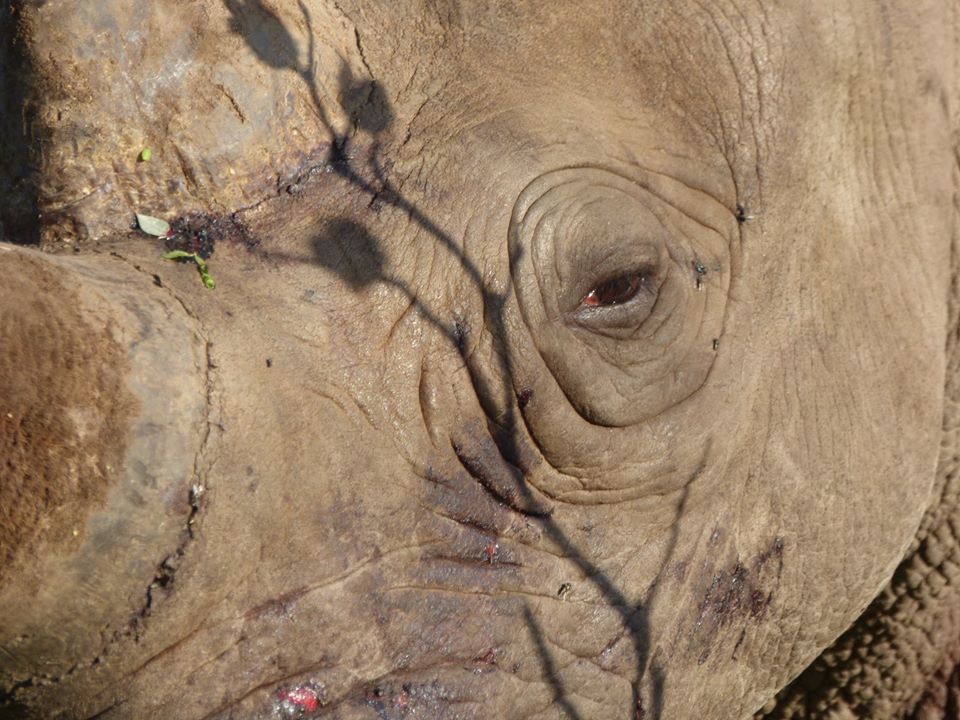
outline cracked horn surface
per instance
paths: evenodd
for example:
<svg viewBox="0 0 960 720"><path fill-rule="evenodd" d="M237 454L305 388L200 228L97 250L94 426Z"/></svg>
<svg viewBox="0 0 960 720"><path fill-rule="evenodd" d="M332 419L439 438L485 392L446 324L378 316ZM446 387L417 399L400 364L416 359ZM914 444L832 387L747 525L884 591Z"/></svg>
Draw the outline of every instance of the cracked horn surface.
<svg viewBox="0 0 960 720"><path fill-rule="evenodd" d="M70 340L106 333L100 345L113 345L119 358L97 358L106 365L113 359L122 368L120 401L130 412L129 431L111 439L120 449L120 462L105 465L105 479L99 496L65 507L46 508L42 522L57 524L67 509L71 525L42 536L43 545L22 547L26 562L19 562L0 580L0 645L6 652L0 681L6 686L32 677L55 681L75 670L98 663L114 642L136 632L138 619L150 611L151 586L160 568L190 538L191 486L206 427L206 348L192 320L184 318L178 304L144 274L131 281L127 265L118 258L102 256L61 259L26 250L0 249L0 267L6 277L24 276L33 286L36 297L23 297L0 331L26 325L28 312L40 307L55 355L66 355L68 364L89 360L76 351ZM71 407L68 399L50 411L65 415L83 439L83 402ZM76 307L62 305L73 296ZM42 462L40 453L26 457ZM88 437L83 450L92 453ZM16 342L6 346L15 353ZM36 383L44 381L37 371Z"/></svg>
<svg viewBox="0 0 960 720"><path fill-rule="evenodd" d="M36 3L22 9L19 32L30 48L43 48L29 58L27 133L43 142L35 160L41 238L46 245L81 244L127 229L135 211L161 216L199 210L235 211L283 191L285 185L325 159L331 132L325 120L342 129L347 120L343 114L321 119L315 98L337 93L337 88L311 87L316 73L336 72L345 57L362 72L362 61L352 25L333 9L321 4L226 2L145 3L134 0L105 0L94 3ZM311 29L322 30L325 38L311 58ZM150 162L137 162L142 148L152 150Z"/></svg>

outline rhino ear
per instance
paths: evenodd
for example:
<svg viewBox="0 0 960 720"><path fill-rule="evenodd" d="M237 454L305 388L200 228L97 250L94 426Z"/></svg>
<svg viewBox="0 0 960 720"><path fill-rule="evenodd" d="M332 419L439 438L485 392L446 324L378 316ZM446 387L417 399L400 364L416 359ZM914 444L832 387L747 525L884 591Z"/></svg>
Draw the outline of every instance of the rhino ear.
<svg viewBox="0 0 960 720"><path fill-rule="evenodd" d="M158 573L167 572L188 534L194 462L199 452L206 407L206 344L174 298L120 259L101 255L79 258L58 257L0 244L0 467L0 646L8 650L0 674L0 687L10 687L34 677L56 676L97 661L109 639L136 632Z"/></svg>

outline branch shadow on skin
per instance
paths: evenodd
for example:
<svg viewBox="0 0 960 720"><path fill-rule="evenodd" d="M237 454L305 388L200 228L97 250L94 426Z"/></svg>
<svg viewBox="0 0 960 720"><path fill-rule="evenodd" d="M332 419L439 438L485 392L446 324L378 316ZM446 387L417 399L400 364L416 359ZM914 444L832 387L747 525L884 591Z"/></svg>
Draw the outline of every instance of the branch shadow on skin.
<svg viewBox="0 0 960 720"><path fill-rule="evenodd" d="M400 290L423 317L436 328L456 347L457 341L454 330L431 310L405 282L388 274L380 241L370 233L365 225L349 218L338 218L327 222L322 229L311 241L311 255L304 256L281 252L257 250L257 254L265 259L318 265L338 276L354 291L359 291L376 284L387 285Z"/></svg>
<svg viewBox="0 0 960 720"><path fill-rule="evenodd" d="M463 342L454 324L446 322L421 300L407 284L387 273L385 256L380 242L365 225L352 219L341 218L329 221L312 240L312 257L305 257L271 252L268 258L316 264L340 277L355 292L377 284L385 284L401 290L424 318L442 333L456 351L462 352ZM652 606L661 577L670 563L677 540L678 526L676 522L683 514L689 487L689 482L678 500L666 558L652 584L652 590L645 602L639 605L633 604L608 576L588 559L567 536L562 527L549 515L536 518L549 536L577 566L590 583L599 590L605 600L621 615L624 633L630 636L638 662L638 672L634 684L634 703L637 717L661 718L663 671L653 663L650 680L652 688L649 711L645 711L639 688L643 669L650 654L647 609ZM524 618L536 646L546 678L553 688L557 702L571 718L579 717L565 697L553 659L545 642L542 630L529 607L525 607ZM507 379L507 393L512 384L504 350L495 354ZM530 495L527 500L533 503L529 488L523 483L520 491ZM694 481L703 468L702 462L689 480ZM481 288L487 302L491 302L489 290Z"/></svg>
<svg viewBox="0 0 960 720"><path fill-rule="evenodd" d="M276 12L261 0L222 0L230 15L230 30L243 40L261 62L278 71L289 70L300 76L306 85L319 120L331 133L334 139L333 162L342 158L347 137L337 133L322 102L315 67L315 37L310 12L302 0L297 3L305 22L308 45L305 63L300 60L300 47ZM350 116L354 129L368 132L375 137L391 125L394 118L390 103L381 86L372 80L360 81L354 78L350 66L343 61L338 79L339 103Z"/></svg>
<svg viewBox="0 0 960 720"><path fill-rule="evenodd" d="M543 673L547 680L554 690L554 702L561 707L568 717L572 720L581 720L581 717L574 706L572 706L566 696L566 692L558 675L541 628L529 606L524 605L524 617L540 658L543 669Z"/></svg>
<svg viewBox="0 0 960 720"><path fill-rule="evenodd" d="M488 387L465 356L464 363L480 398L501 396L501 407L507 408L507 416L487 421L497 431L491 433L505 461L515 467L520 454L518 429L523 422L515 393L506 330L505 305L512 292L512 279L501 294L484 284L481 272L447 233L390 182L381 159L380 136L391 127L395 116L382 86L372 80L357 83L346 63L340 67L338 97L353 121L353 128L368 133L373 141L369 167L358 167L348 153L350 135L337 133L322 105L313 68L314 42L309 13L302 0L298 2L310 35L307 63L300 64L298 47L280 19L259 0L223 0L233 16L232 26L261 60L277 70L292 69L306 81L319 117L333 137L327 168L376 201L400 209L459 263L483 300L487 312L484 320L493 342L502 387ZM626 716L633 720L661 720L664 671L650 656L649 608L653 605L661 577L672 560L678 538L678 521L683 513L689 487L702 469L702 465L690 479L677 504L666 555L643 603L631 602L615 582L585 556L550 514L532 514L514 506L537 522L613 608L621 615L623 631L631 640L638 664L633 680L633 705ZM461 354L464 347L463 328L457 320L448 322L426 305L405 282L388 274L382 244L362 223L346 218L331 221L312 241L312 259L267 252L266 256L302 262L310 261L338 275L355 291L379 282L401 289L427 321L436 326ZM580 716L569 700L544 637L543 628L527 605L523 617L537 650L543 674L553 689L556 704L571 718L579 720ZM524 478L518 486L527 508L538 502ZM650 665L648 707L640 690L648 665ZM362 168L370 171L380 187L370 183L361 173Z"/></svg>

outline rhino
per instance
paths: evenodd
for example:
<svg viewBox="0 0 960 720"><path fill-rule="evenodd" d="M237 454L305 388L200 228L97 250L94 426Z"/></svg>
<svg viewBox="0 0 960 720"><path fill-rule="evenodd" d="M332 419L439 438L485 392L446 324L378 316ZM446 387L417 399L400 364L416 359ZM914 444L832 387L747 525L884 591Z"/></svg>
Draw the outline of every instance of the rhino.
<svg viewBox="0 0 960 720"><path fill-rule="evenodd" d="M448 0L223 0L59 2L14 2L0 10L0 241L0 715L15 718L496 718L651 719L954 718L960 711L960 255L960 9L946 0L496 2Z"/></svg>

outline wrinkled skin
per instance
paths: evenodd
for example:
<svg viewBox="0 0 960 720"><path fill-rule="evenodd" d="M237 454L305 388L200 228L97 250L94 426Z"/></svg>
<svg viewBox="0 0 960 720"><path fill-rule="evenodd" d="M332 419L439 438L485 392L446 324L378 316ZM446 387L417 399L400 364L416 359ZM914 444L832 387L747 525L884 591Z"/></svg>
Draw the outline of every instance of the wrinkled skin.
<svg viewBox="0 0 960 720"><path fill-rule="evenodd" d="M97 11L46 5L23 12L22 42L35 51L36 195L47 247L68 241L81 252L55 255L2 245L2 383L7 515L0 592L0 673L5 711L16 717L652 718L946 717L957 705L960 642L957 493L956 220L957 10L948 3L608 3L589 13L574 4L492 9L465 4L186 3L175 23L114 0L103 11L144 63L181 60L176 73L136 75L136 65L101 64ZM192 266L162 259L163 245L122 229L135 209L170 216L214 208L238 212L213 228L215 291L205 290ZM123 29L136 22L187 34L200 9L205 40L135 44ZM198 91L227 68L256 88L229 106ZM123 102L156 102L128 125L109 123L97 82ZM62 64L86 31L98 40L69 75ZM125 161L149 142L156 160L138 165Z"/></svg>

